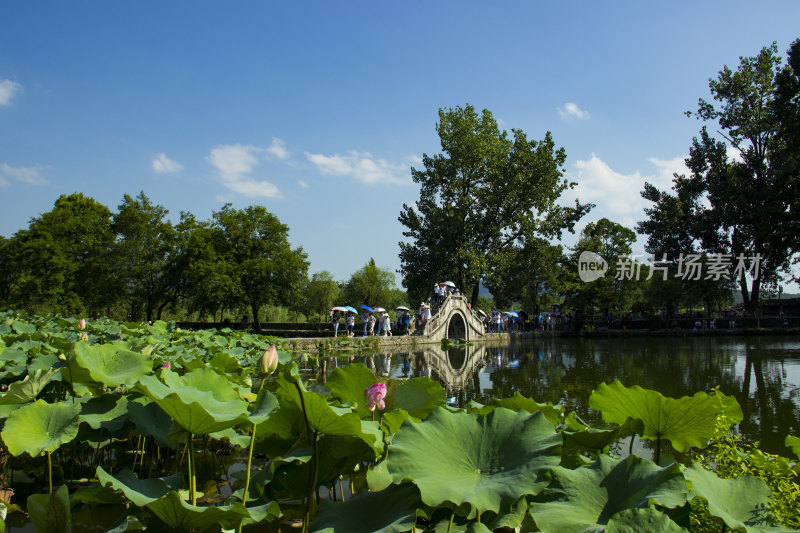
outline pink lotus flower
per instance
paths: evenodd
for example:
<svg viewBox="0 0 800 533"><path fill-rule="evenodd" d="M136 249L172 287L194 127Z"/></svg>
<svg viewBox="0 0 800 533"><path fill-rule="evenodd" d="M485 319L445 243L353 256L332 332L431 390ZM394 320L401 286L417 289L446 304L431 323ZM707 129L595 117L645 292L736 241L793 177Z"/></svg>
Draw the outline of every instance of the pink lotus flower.
<svg viewBox="0 0 800 533"><path fill-rule="evenodd" d="M84 330L86 327L86 322L84 318L81 318L79 322L79 328L80 330Z"/></svg>
<svg viewBox="0 0 800 533"><path fill-rule="evenodd" d="M370 411L374 411L376 407L381 411L385 409L385 402L384 400L387 394L387 387L385 383L377 382L366 389L364 395L367 400L367 406Z"/></svg>
<svg viewBox="0 0 800 533"><path fill-rule="evenodd" d="M168 369L168 370L171 369L171 360L168 359L165 363L164 362L163 368Z"/></svg>
<svg viewBox="0 0 800 533"><path fill-rule="evenodd" d="M84 331L81 335L81 340L84 341L88 341L88 334L85 332Z"/></svg>
<svg viewBox="0 0 800 533"><path fill-rule="evenodd" d="M273 373L276 369L278 365L278 358L277 349L273 343L263 354L259 361L259 368L261 372L265 374L269 374Z"/></svg>

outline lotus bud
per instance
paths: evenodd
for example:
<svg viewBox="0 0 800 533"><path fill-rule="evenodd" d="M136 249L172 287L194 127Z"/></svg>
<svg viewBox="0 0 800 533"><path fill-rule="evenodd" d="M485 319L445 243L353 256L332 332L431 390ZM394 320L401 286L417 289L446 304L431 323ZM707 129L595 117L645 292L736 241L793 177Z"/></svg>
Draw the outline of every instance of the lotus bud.
<svg viewBox="0 0 800 533"><path fill-rule="evenodd" d="M87 332L83 332L81 335L81 340L84 341L88 341L88 336Z"/></svg>
<svg viewBox="0 0 800 533"><path fill-rule="evenodd" d="M168 359L165 363L164 362L163 368L169 370L171 369L171 360Z"/></svg>
<svg viewBox="0 0 800 533"><path fill-rule="evenodd" d="M384 400L387 394L387 387L385 383L377 382L366 389L364 394L367 401L368 410L374 411L376 407L381 411L385 409L385 402Z"/></svg>
<svg viewBox="0 0 800 533"><path fill-rule="evenodd" d="M273 343L263 354L259 361L259 369L262 373L267 374L271 374L276 370L278 363L278 358L277 349Z"/></svg>
<svg viewBox="0 0 800 533"><path fill-rule="evenodd" d="M58 359L62 361L66 361L66 357L65 354L62 353L58 355Z"/></svg>
<svg viewBox="0 0 800 533"><path fill-rule="evenodd" d="M81 318L79 322L79 328L80 330L84 330L86 327L86 322L84 318Z"/></svg>

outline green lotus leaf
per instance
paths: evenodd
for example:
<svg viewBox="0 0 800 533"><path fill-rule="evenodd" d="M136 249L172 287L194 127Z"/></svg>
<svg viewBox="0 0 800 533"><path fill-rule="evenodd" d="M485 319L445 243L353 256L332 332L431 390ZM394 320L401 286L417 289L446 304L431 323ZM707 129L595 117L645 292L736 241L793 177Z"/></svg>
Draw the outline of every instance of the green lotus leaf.
<svg viewBox="0 0 800 533"><path fill-rule="evenodd" d="M558 466L551 471L554 483L551 489L562 496L557 500L543 503L531 503L531 515L542 532L568 533L599 529L618 513L627 509L648 507L654 503L667 508L675 508L687 502L687 487L679 467L675 464L662 468L650 461L633 456L623 459L617 459L601 454L593 465L572 470Z"/></svg>
<svg viewBox="0 0 800 533"><path fill-rule="evenodd" d="M614 515L609 521L605 529L606 533L638 533L642 532L653 533L677 533L686 532L687 530L677 524L665 514L653 508L635 508L622 511Z"/></svg>
<svg viewBox="0 0 800 533"><path fill-rule="evenodd" d="M33 494L27 498L27 509L36 533L66 533L70 531L72 524L69 494L66 485L61 485L51 494Z"/></svg>
<svg viewBox="0 0 800 533"><path fill-rule="evenodd" d="M567 429L563 431L565 448L596 450L601 451L622 437L641 433L643 429L643 424L641 420L629 418L622 426L613 423L611 428L595 428L587 425L578 418L575 412L571 412L564 420Z"/></svg>
<svg viewBox="0 0 800 533"><path fill-rule="evenodd" d="M34 457L46 451L53 452L63 444L71 441L77 435L79 427L78 416L81 406L70 402L64 402L53 404L48 403L41 399L34 402L20 407L12 412L9 416L2 431L2 438L11 454L17 456L25 452Z"/></svg>
<svg viewBox="0 0 800 533"><path fill-rule="evenodd" d="M476 412L482 415L487 414L498 407L502 407L516 411L524 410L531 413L541 411L550 422L556 427L563 419L564 406L555 406L551 403L539 403L530 398L526 397L517 390L513 397L504 399L492 398L488 404L479 407Z"/></svg>
<svg viewBox="0 0 800 533"><path fill-rule="evenodd" d="M296 366L293 366L277 378L278 389L277 393L281 406L276 412L274 417L270 417L265 424L269 431L275 431L280 437L284 438L288 435L300 435L306 432L306 417L312 433L346 436L358 436L366 443L371 446L375 445L376 435L372 432L364 433L360 417L349 408L341 408L330 405L324 395L316 392L308 391L297 374ZM280 423L279 427L274 425Z"/></svg>
<svg viewBox="0 0 800 533"><path fill-rule="evenodd" d="M424 422L416 423L409 420L395 436L389 448L386 467L397 485L409 479L419 486L423 501L428 505L437 506L447 501L459 506L468 502L480 511L507 509L522 495L539 493L548 483L544 478L544 473L559 463L561 452L561 437L542 413L515 412L504 408L497 408L485 416L460 412L451 412L444 408L436 408Z"/></svg>
<svg viewBox="0 0 800 533"><path fill-rule="evenodd" d="M122 428L128 419L128 407L129 401L126 395L115 393L107 393L98 397L88 397L88 400L83 401L79 417L79 422L87 424L94 429L98 429L103 428L112 434Z"/></svg>
<svg viewBox="0 0 800 533"><path fill-rule="evenodd" d="M378 381L377 377L374 372L362 363L352 363L345 366L337 368L332 372L325 385L330 389L333 396L338 398L344 402L349 402L357 407L357 412L360 418L367 418L371 417L371 413L368 409L366 400L364 394L366 389Z"/></svg>
<svg viewBox="0 0 800 533"><path fill-rule="evenodd" d="M99 485L79 487L71 497L71 505L84 504L105 504L114 505L125 504L127 500L121 492L115 490L110 487Z"/></svg>
<svg viewBox="0 0 800 533"><path fill-rule="evenodd" d="M183 483L183 478L181 474L177 474L162 478L150 479L140 479L132 472L126 469L113 476L107 473L103 468L98 466L96 473L100 486L110 488L120 492L129 500L139 507L143 507L152 502L162 497L170 491L179 489Z"/></svg>
<svg viewBox="0 0 800 533"><path fill-rule="evenodd" d="M794 454L800 458L800 438L791 435L787 435L785 442L785 446L791 448Z"/></svg>
<svg viewBox="0 0 800 533"><path fill-rule="evenodd" d="M181 376L169 370L164 370L161 375L164 383L151 375L141 377L136 387L161 407L174 421L188 432L196 435L216 432L247 421L247 404L240 399L227 379L208 368L200 368Z"/></svg>
<svg viewBox="0 0 800 533"><path fill-rule="evenodd" d="M0 363L2 366L6 366L10 363L17 364L22 364L27 363L28 357L26 352L17 348L13 348L9 347L0 353Z"/></svg>
<svg viewBox="0 0 800 533"><path fill-rule="evenodd" d="M771 490L762 480L752 476L743 476L732 479L721 479L714 473L696 463L684 470L684 477L691 483L690 500L698 496L708 501L708 509L710 514L720 518L732 529L744 528L748 532L765 530L759 526L769 526L769 501Z"/></svg>
<svg viewBox="0 0 800 533"><path fill-rule="evenodd" d="M27 371L27 367L24 363L6 366L0 372L0 380L4 380L9 377L16 378L23 375Z"/></svg>
<svg viewBox="0 0 800 533"><path fill-rule="evenodd" d="M22 404L34 401L39 394L60 370L56 369L50 369L48 370L37 370L26 376L24 380L20 382L15 382L8 386L8 390L0 398L0 404Z"/></svg>
<svg viewBox="0 0 800 533"><path fill-rule="evenodd" d="M47 371L53 370L57 371L66 365L58 359L58 355L54 353L39 354L27 367L29 375L34 373L38 370ZM54 375L53 380L61 380L60 375Z"/></svg>
<svg viewBox="0 0 800 533"><path fill-rule="evenodd" d="M106 533L124 533L130 531L141 531L146 529L145 525L140 521L138 517L131 514L127 514L120 519L116 524L106 531Z"/></svg>
<svg viewBox="0 0 800 533"><path fill-rule="evenodd" d="M128 402L128 412L130 420L135 424L137 430L140 434L153 436L158 446L165 447L176 448L177 444L168 437L173 431L173 427L178 427L169 415L157 404L147 397L140 397Z"/></svg>
<svg viewBox="0 0 800 533"><path fill-rule="evenodd" d="M416 511L421 504L419 491L413 483L408 483L401 485L392 485L379 492L361 491L345 502L335 503L322 501L317 518L311 525L311 531L322 533L346 532L351 533L371 533L375 532L398 533L410 531L414 527L417 517Z"/></svg>
<svg viewBox="0 0 800 533"><path fill-rule="evenodd" d="M271 392L262 389L259 392L253 407L252 411L249 415L249 419L252 424L260 424L266 421L269 417L279 406L278 398Z"/></svg>
<svg viewBox="0 0 800 533"><path fill-rule="evenodd" d="M386 411L392 411L398 409L402 409L415 419L422 420L434 409L445 404L446 397L445 392L441 385L428 377L417 377L407 380L390 380L386 400Z"/></svg>
<svg viewBox="0 0 800 533"><path fill-rule="evenodd" d="M691 397L684 397L677 399L665 397L656 391L645 389L638 386L626 388L618 380L610 385L602 384L590 395L589 404L591 408L602 411L603 418L608 422L622 425L630 418L641 420L645 426L641 436L652 440L663 438L670 440L674 449L681 453L690 447L705 447L715 432L717 417L724 414L732 424L741 421L743 416L736 399L717 392L713 396L700 391Z"/></svg>
<svg viewBox="0 0 800 533"><path fill-rule="evenodd" d="M368 469L366 478L369 490L373 492L382 490L392 484L392 477L386 466L386 461L381 461Z"/></svg>
<svg viewBox="0 0 800 533"><path fill-rule="evenodd" d="M173 531L187 531L196 529L201 530L218 523L224 529L230 529L236 527L243 521L247 523L254 523L280 516L280 510L277 503L273 502L248 508L238 502L230 505L218 506L194 506L184 501L176 491L170 491L163 497L146 505L147 509L153 513Z"/></svg>
<svg viewBox="0 0 800 533"><path fill-rule="evenodd" d="M139 378L148 374L152 369L152 359L144 355L125 348L123 343L103 344L91 344L82 341L75 344L74 356L68 359L69 372L62 372L62 376L71 381L87 384L90 380L96 382L101 383L107 387L114 388L120 385L132 386Z"/></svg>

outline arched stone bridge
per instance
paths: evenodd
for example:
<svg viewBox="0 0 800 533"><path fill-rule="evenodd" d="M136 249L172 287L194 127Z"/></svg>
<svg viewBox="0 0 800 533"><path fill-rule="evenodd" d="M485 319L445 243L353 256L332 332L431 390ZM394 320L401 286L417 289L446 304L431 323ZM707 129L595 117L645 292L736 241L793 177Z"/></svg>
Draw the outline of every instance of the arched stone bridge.
<svg viewBox="0 0 800 533"><path fill-rule="evenodd" d="M435 311L433 315L422 328L417 328L414 334L424 336L427 342L439 342L443 339L457 340L462 339L468 342L476 340L483 337L485 333L483 323L472 311L465 296L461 295L450 295L445 300Z"/></svg>

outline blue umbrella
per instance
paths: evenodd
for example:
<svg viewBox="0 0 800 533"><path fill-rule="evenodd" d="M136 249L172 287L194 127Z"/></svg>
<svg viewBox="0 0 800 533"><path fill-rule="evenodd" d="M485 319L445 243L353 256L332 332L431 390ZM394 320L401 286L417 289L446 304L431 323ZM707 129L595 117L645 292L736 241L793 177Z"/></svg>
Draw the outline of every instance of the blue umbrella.
<svg viewBox="0 0 800 533"><path fill-rule="evenodd" d="M372 308L366 305L361 305L360 308L365 310L371 313L374 312Z"/></svg>

